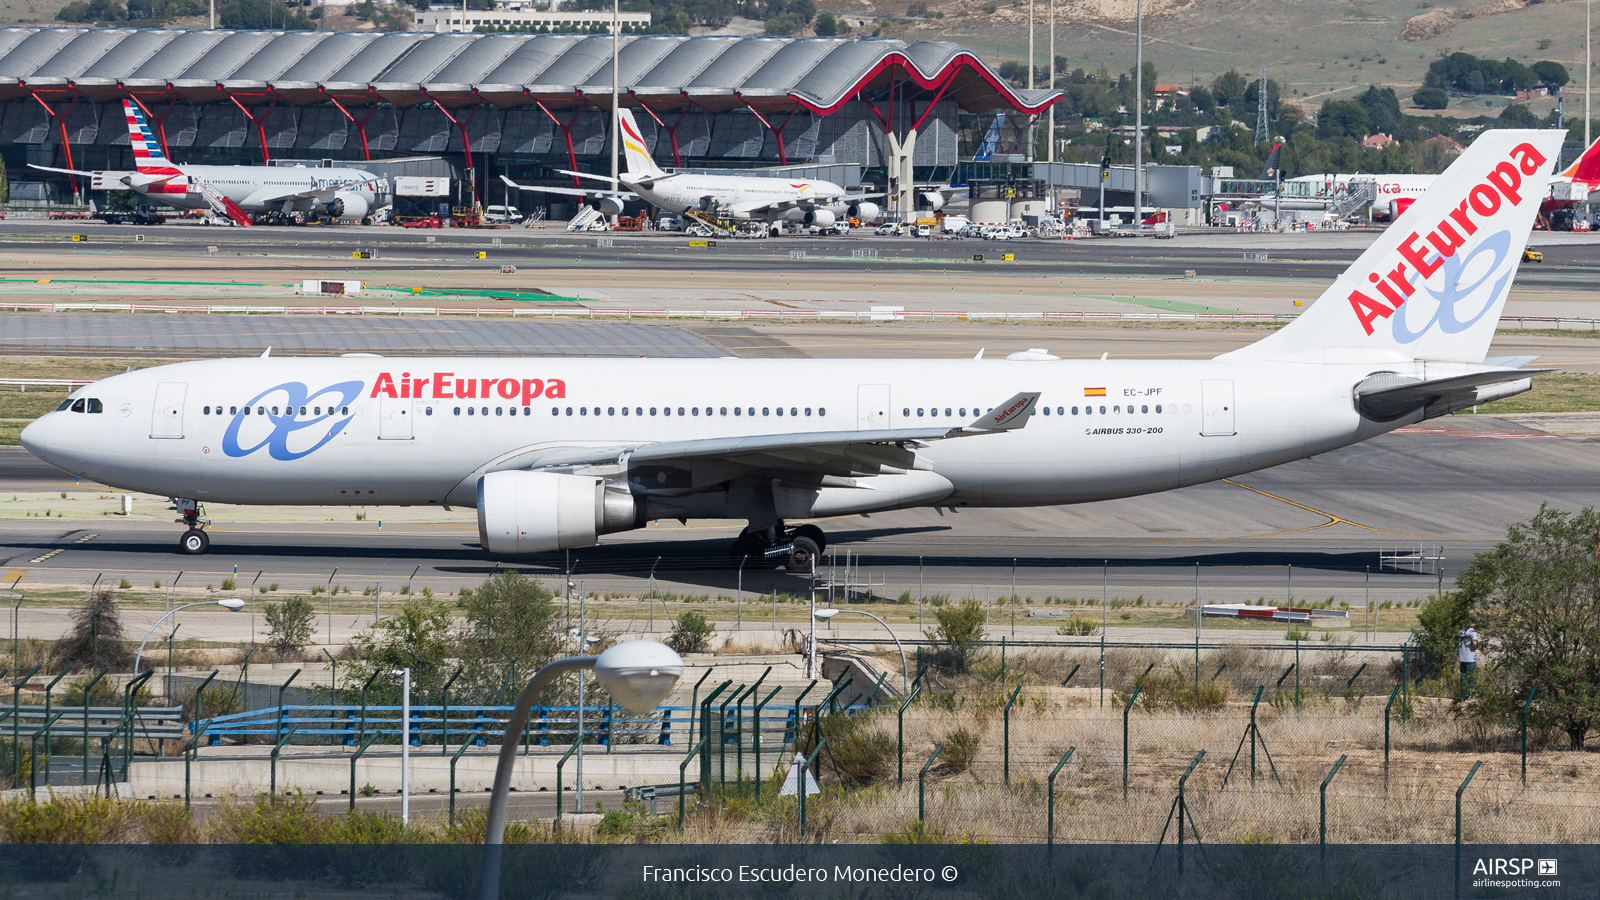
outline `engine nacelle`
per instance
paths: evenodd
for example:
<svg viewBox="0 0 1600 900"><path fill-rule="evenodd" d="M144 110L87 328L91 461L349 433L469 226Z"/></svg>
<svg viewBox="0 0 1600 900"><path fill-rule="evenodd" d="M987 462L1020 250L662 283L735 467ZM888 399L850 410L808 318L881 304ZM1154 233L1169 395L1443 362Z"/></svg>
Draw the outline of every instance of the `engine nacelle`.
<svg viewBox="0 0 1600 900"><path fill-rule="evenodd" d="M489 473L479 478L476 495L481 546L490 553L533 553L594 545L601 534L642 527L642 510L627 490L608 490L605 478L526 471L504 471Z"/></svg>
<svg viewBox="0 0 1600 900"><path fill-rule="evenodd" d="M622 202L613 197L602 197L594 201L593 205L596 210L606 216L618 216L622 214L624 208Z"/></svg>
<svg viewBox="0 0 1600 900"><path fill-rule="evenodd" d="M876 222L881 212L877 204L865 201L861 201L850 206L848 210L849 217L857 219L863 222Z"/></svg>
<svg viewBox="0 0 1600 900"><path fill-rule="evenodd" d="M921 192L920 197L929 209L934 210L939 210L945 205L946 199L942 192L935 191Z"/></svg>
<svg viewBox="0 0 1600 900"><path fill-rule="evenodd" d="M327 210L330 215L337 219L349 218L358 219L365 217L370 211L370 204L366 196L353 192L336 192L334 199L327 205Z"/></svg>
<svg viewBox="0 0 1600 900"><path fill-rule="evenodd" d="M837 219L833 211L827 209L815 208L807 211L803 219L806 225L813 225L826 228L834 225Z"/></svg>

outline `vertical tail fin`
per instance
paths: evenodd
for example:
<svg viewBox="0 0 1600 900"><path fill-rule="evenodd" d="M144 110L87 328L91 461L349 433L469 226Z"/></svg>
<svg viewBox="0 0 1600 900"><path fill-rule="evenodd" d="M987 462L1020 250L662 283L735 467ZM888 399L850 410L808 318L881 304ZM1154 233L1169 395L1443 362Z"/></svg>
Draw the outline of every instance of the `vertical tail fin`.
<svg viewBox="0 0 1600 900"><path fill-rule="evenodd" d="M1482 134L1321 296L1307 312L1275 334L1226 356L1239 359L1293 359L1337 361L1422 359L1481 363L1488 349L1538 211L1553 178L1552 168L1565 132L1553 130L1493 130Z"/></svg>
<svg viewBox="0 0 1600 900"><path fill-rule="evenodd" d="M140 171L152 167L171 167L170 163L145 121L140 109L129 100L124 99L123 103L130 136L130 141L137 167Z"/></svg>
<svg viewBox="0 0 1600 900"><path fill-rule="evenodd" d="M1561 173L1561 178L1570 180L1575 183L1589 184L1592 190L1600 186L1600 139L1596 139L1575 163Z"/></svg>
<svg viewBox="0 0 1600 900"><path fill-rule="evenodd" d="M626 158L627 174L639 178L655 179L667 174L654 163L631 111L625 107L618 111L621 130L622 147Z"/></svg>

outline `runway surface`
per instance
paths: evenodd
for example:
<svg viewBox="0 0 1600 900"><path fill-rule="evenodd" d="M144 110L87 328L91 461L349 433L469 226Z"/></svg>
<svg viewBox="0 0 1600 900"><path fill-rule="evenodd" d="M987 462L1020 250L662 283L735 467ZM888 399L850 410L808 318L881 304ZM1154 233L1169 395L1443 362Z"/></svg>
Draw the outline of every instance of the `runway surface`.
<svg viewBox="0 0 1600 900"><path fill-rule="evenodd" d="M981 598L1010 593L1013 565L1019 595L1096 597L1108 595L1183 600L1193 595L1196 562L1208 603L1285 597L1338 598L1360 604L1370 569L1375 596L1397 600L1424 597L1436 587L1435 574L1380 572L1380 551L1441 548L1447 586L1474 554L1504 537L1506 524L1532 516L1545 501L1567 510L1600 503L1600 474L1594 438L1556 436L1493 418L1444 419L1316 458L1217 483L1157 495L1076 506L1016 510L906 511L821 521L834 555L820 567L840 580L847 552L856 579L881 597L909 591ZM474 511L425 511L379 524L379 510L366 521L313 519L274 522L271 509L215 516L211 553L201 558L176 553L178 526L100 516L76 520L0 519L0 572L29 584L70 585L126 576L139 585L183 573L191 588L239 573L299 590L326 583L336 568L336 583L458 590L507 567L559 583L566 572L590 591L645 592L653 572L657 590L679 594L806 594L810 576L761 562L738 568L726 555L738 528L734 523L654 523L644 530L609 536L598 546L563 554L494 558L478 550ZM0 492L66 490L111 510L111 495L78 484L16 450L0 451ZM157 504L153 498L140 498L141 510Z"/></svg>
<svg viewBox="0 0 1600 900"><path fill-rule="evenodd" d="M337 227L227 229L180 225L145 227L13 221L0 223L0 255L36 258L42 254L67 254L72 278L119 277L129 270L117 253L136 250L144 260L172 257L231 265L316 266L325 271L333 266L355 267L374 280L426 268L431 271L481 275L488 265L514 264L522 275L582 268L658 270L665 273L775 271L821 273L902 272L968 274L1013 253L1010 273L1029 277L1075 275L1109 277L1333 280L1382 230L1285 235L1263 235L1208 231L1184 232L1172 240L1122 239L984 241L977 239L930 240L889 237L859 231L846 236L799 236L754 240L719 238L712 247L692 247L684 234L570 233L557 229L437 230ZM1536 234L1531 244L1547 248L1545 263L1522 265L1514 287L1524 290L1551 289L1586 294L1600 292L1600 235ZM375 258L353 262L353 251L375 249ZM85 242L64 242L70 234L83 234Z"/></svg>

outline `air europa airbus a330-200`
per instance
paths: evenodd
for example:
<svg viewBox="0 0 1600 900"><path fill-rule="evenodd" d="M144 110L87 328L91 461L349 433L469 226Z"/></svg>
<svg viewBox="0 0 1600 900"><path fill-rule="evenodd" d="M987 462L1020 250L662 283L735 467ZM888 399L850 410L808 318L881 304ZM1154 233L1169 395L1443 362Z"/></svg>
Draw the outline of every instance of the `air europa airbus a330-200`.
<svg viewBox="0 0 1600 900"><path fill-rule="evenodd" d="M1067 504L1165 491L1277 465L1359 442L1407 424L1531 388L1531 358L1485 358L1564 135L1561 131L1495 130L1484 134L1292 324L1249 346L1205 361L1061 360L1037 350L995 360L267 358L198 361L121 374L86 386L21 433L27 450L64 470L111 486L173 497L188 527L179 542L184 553L207 550L200 504L476 505L482 549L491 554L533 553L596 544L603 534L639 528L653 518L744 519L734 552L807 566L826 543L821 529L795 520L914 507L1013 507Z"/></svg>

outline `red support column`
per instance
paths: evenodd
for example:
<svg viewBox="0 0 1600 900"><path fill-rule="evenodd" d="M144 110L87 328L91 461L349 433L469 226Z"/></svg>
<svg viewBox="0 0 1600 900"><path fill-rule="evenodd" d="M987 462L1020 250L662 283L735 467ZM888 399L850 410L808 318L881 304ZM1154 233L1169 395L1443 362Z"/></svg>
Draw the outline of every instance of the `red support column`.
<svg viewBox="0 0 1600 900"><path fill-rule="evenodd" d="M256 128L263 158L263 165L270 165L270 155L265 137L264 124L265 120L275 106L277 97L273 96L269 103L267 113L259 117L252 114L247 107L240 103L236 96L229 94L229 98Z"/></svg>
<svg viewBox="0 0 1600 900"><path fill-rule="evenodd" d="M58 127L62 146L65 156L66 168L71 169L75 168L72 153L70 140L66 125L66 119L79 96L75 95L71 99L66 113L58 113L34 91L29 91L33 97L55 121ZM78 202L81 194L76 176L69 176L69 182L73 187L74 203Z"/></svg>
<svg viewBox="0 0 1600 900"><path fill-rule="evenodd" d="M777 140L777 147L781 165L787 165L786 152L783 142L783 131L791 119L799 110L798 106L786 116L781 125L775 128L770 123L756 108L745 102L746 106L768 130L773 132Z"/></svg>
<svg viewBox="0 0 1600 900"><path fill-rule="evenodd" d="M687 115L687 110L680 113L676 121L670 126L665 123L663 119L646 104L641 101L640 106L660 127L668 131L672 146L675 168L682 166L678 140L676 130Z"/></svg>
<svg viewBox="0 0 1600 900"><path fill-rule="evenodd" d="M563 122L540 101L536 100L535 102L539 109L547 115L561 130L565 139L571 171L576 171L578 167L575 156L575 150L570 131L571 127L581 113L581 107L574 111L573 115L567 122ZM581 181L577 176L573 176L574 188L582 188Z"/></svg>
<svg viewBox="0 0 1600 900"><path fill-rule="evenodd" d="M472 164L470 142L467 129L472 119L484 104L480 102L474 106L464 122L460 121L435 99L434 104L458 130L462 140L468 173L475 176L475 169ZM472 176L469 180L469 195L473 201L471 205L477 206L477 187L476 178Z"/></svg>
<svg viewBox="0 0 1600 900"><path fill-rule="evenodd" d="M376 105L369 108L366 114L358 121L332 94L327 94L329 100L346 116L348 120L357 125L363 153L363 160L371 162L365 125L370 117L377 109Z"/></svg>

